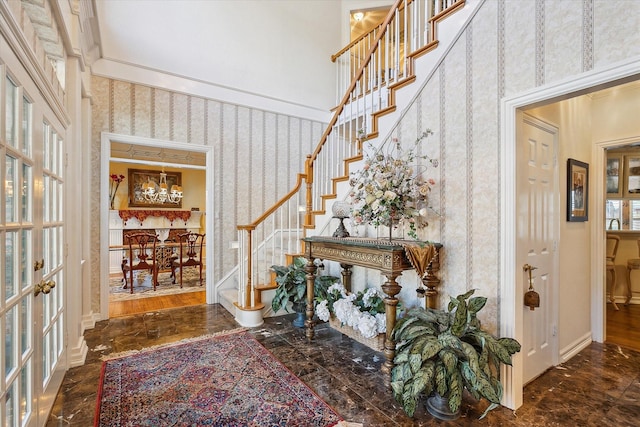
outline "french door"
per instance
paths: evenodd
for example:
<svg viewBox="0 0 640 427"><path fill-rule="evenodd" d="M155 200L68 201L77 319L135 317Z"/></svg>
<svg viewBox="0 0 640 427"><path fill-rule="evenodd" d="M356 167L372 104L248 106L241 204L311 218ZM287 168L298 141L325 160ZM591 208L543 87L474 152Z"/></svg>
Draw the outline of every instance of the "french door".
<svg viewBox="0 0 640 427"><path fill-rule="evenodd" d="M40 98L33 98L15 76L10 73L7 66L0 66L2 109L0 116L0 171L4 184L0 189L0 244L4 249L0 254L0 275L2 282L0 289L0 364L5 368L0 384L0 426L44 426L65 371L66 346L65 342L63 236L63 141L60 134L46 118L48 109ZM16 69L18 75L25 77Z"/></svg>

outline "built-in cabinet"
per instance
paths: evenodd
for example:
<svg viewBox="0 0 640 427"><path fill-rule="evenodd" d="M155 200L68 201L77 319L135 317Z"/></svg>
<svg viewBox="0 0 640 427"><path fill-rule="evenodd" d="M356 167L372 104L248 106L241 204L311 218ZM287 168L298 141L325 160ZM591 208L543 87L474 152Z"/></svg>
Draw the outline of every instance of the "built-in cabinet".
<svg viewBox="0 0 640 427"><path fill-rule="evenodd" d="M607 153L606 183L607 197L605 209L606 221L605 225L607 230L640 230L640 150L627 148L623 151L612 150Z"/></svg>

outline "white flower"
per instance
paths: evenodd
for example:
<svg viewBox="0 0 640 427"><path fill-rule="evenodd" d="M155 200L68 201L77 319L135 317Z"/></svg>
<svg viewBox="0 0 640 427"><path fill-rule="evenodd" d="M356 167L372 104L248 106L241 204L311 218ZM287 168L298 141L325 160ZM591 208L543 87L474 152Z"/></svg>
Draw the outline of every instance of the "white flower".
<svg viewBox="0 0 640 427"><path fill-rule="evenodd" d="M319 319L323 321L328 321L330 317L330 313L328 307L328 302L329 301L325 300L319 303L316 307L316 313Z"/></svg>
<svg viewBox="0 0 640 427"><path fill-rule="evenodd" d="M363 296L363 303L365 307L371 307L371 299L377 296L379 296L378 290L374 288L370 288L368 289L367 289Z"/></svg>
<svg viewBox="0 0 640 427"><path fill-rule="evenodd" d="M375 317L377 324L377 332L380 333L386 333L386 314L384 313L376 313Z"/></svg>
<svg viewBox="0 0 640 427"><path fill-rule="evenodd" d="M366 338L372 338L378 334L377 329L378 329L377 324L376 318L369 314L363 313L363 316L360 317L357 326L357 330Z"/></svg>
<svg viewBox="0 0 640 427"><path fill-rule="evenodd" d="M340 293L343 298L347 297L347 292L345 288L342 283L334 283L328 288L327 293L332 293L336 291ZM322 301L325 302L327 301Z"/></svg>

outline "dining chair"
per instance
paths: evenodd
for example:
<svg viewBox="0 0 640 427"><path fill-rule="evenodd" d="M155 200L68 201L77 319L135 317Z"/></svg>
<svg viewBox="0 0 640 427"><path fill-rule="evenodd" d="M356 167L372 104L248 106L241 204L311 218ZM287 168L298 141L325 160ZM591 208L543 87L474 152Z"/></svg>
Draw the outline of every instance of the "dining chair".
<svg viewBox="0 0 640 427"><path fill-rule="evenodd" d="M606 268L607 278L606 278L608 298L612 304L614 309L618 311L618 307L615 301L615 292L617 281L617 277L615 264L615 260L620 240L619 236L607 234L606 245ZM611 284L609 287L608 274L611 273Z"/></svg>
<svg viewBox="0 0 640 427"><path fill-rule="evenodd" d="M122 262L122 269L125 283L124 286L125 290L130 284L130 293L133 293L133 285L134 271L143 270L147 270L151 273L154 291L156 290L157 280L156 248L157 238L155 234L149 233L133 233L125 236L126 257ZM129 277L129 284L127 280L127 274Z"/></svg>
<svg viewBox="0 0 640 427"><path fill-rule="evenodd" d="M176 270L180 268L180 288L183 288L183 269L186 267L199 267L199 281L201 287L203 282L202 277L203 261L202 259L205 234L191 232L181 234L178 236L180 241L178 257L172 262L172 269L173 283L176 284Z"/></svg>
<svg viewBox="0 0 640 427"><path fill-rule="evenodd" d="M627 296L625 301L625 305L629 304L632 298L633 294L631 283L631 272L634 270L640 270L640 258L633 258L627 260ZM640 256L640 238L637 239L638 252Z"/></svg>

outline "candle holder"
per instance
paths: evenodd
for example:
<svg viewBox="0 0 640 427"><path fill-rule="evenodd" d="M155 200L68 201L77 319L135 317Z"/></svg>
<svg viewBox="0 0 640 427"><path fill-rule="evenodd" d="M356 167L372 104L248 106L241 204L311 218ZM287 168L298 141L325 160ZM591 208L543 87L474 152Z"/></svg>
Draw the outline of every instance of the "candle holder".
<svg viewBox="0 0 640 427"><path fill-rule="evenodd" d="M345 201L337 201L333 203L332 208L333 218L339 219L340 223L337 229L333 232L333 237L343 238L351 236L344 226L344 219L350 216L351 205Z"/></svg>

